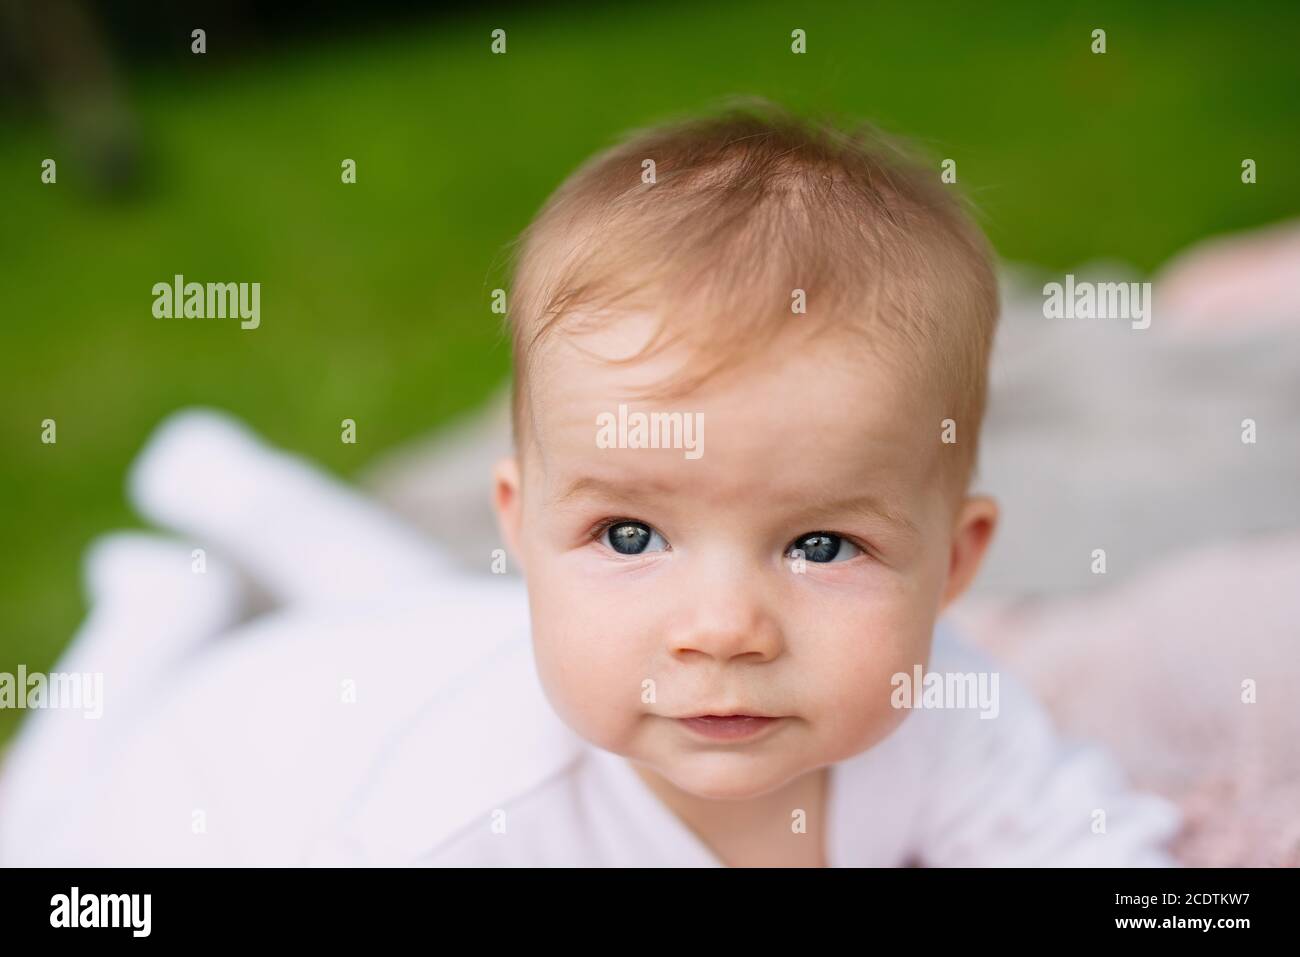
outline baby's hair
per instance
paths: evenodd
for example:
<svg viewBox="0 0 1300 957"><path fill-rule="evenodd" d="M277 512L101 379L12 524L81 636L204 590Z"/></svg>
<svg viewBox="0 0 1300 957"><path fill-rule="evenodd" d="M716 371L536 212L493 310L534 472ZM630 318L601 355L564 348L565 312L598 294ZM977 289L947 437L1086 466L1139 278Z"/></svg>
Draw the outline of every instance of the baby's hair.
<svg viewBox="0 0 1300 957"><path fill-rule="evenodd" d="M858 335L861 344L922 387L940 393L942 416L956 422L958 440L944 454L964 491L974 464L985 401L988 357L998 312L997 282L989 246L936 164L926 163L864 122L843 129L829 121L800 118L763 99L744 98L697 116L640 129L588 160L557 189L517 241L509 311L514 365L512 412L516 446L521 452L532 414L527 385L540 341L564 324L587 328L611 316L646 310L658 318L657 334L630 362L679 342L690 347L680 372L641 397L680 394L744 362L792 322L811 335L838 329ZM806 315L791 309L801 289L806 299ZM940 442L941 419L935 419L935 442Z"/></svg>

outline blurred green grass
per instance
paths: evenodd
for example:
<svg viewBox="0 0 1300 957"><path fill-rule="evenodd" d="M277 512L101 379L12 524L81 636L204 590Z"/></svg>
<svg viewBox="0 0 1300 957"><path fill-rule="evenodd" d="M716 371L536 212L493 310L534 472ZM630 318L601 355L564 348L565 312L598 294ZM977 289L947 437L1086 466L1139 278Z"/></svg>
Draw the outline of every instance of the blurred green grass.
<svg viewBox="0 0 1300 957"><path fill-rule="evenodd" d="M147 169L146 187L137 198L105 202L82 184L89 173L49 126L1 126L0 347L0 489L9 559L0 582L0 671L48 669L84 614L78 563L88 541L105 530L139 525L123 501L124 471L154 425L177 407L199 403L230 409L274 441L347 476L376 454L480 402L506 375L508 356L487 294L502 282L502 250L567 171L623 130L736 93L761 93L792 107L866 117L957 163L961 185L981 207L986 227L1003 257L1059 269L1102 256L1151 269L1194 239L1279 219L1300 210L1297 37L1300 12L1294 5L1094 4L1063 12L1032 5L996 12L953 5L657 5L436 22L381 37L323 42L215 69L198 56L124 73ZM262 282L262 327L244 332L235 323L153 319L150 287L178 273L195 280ZM509 54L489 56L488 32L499 25L509 31ZM38 165L47 156L60 160L57 186L40 185ZM345 416L358 421L359 443L342 445L338 425ZM1238 181L1244 156L1260 164L1256 187ZM807 30L809 53L789 53L790 30ZM338 181L344 156L359 163L355 187ZM40 421L58 420L58 444L40 444ZM1108 30L1108 53L1089 53L1092 28ZM13 731L20 713L0 711L0 742Z"/></svg>

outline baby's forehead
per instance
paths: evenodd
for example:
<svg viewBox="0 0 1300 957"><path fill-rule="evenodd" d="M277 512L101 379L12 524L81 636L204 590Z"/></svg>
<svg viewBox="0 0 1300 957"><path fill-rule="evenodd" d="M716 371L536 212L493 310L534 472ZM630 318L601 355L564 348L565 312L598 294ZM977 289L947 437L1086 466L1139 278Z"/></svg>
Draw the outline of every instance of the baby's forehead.
<svg viewBox="0 0 1300 957"><path fill-rule="evenodd" d="M671 379L684 361L680 351L671 349L628 363L610 362L620 355L608 335L598 349L591 342L560 337L548 345L533 376L529 399L535 437L550 470L566 474L595 466L616 474L630 471L667 480L692 475L741 489L755 473L796 482L850 482L865 475L916 474L934 453L940 434L937 398L851 337L831 337L773 342L746 361L688 389L646 398L646 390ZM687 458L683 449L646 447L660 436L699 441L701 455Z"/></svg>

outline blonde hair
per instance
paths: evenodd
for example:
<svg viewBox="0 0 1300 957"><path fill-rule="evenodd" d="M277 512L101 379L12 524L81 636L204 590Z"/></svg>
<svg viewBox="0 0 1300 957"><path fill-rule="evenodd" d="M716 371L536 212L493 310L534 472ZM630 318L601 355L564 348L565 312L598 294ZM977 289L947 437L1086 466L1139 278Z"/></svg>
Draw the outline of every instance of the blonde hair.
<svg viewBox="0 0 1300 957"><path fill-rule="evenodd" d="M531 414L527 386L538 343L564 322L587 323L630 310L649 310L661 320L652 342L628 362L681 341L691 346L681 373L646 396L682 392L744 360L794 321L813 334L834 328L860 332L866 346L921 384L942 389L944 406L961 431L953 447L963 490L972 471L985 403L988 356L999 310L991 249L935 166L921 164L865 123L844 130L827 121L799 118L764 100L747 98L706 114L642 129L585 162L557 189L518 240L509 310L514 368L512 408L516 445ZM795 290L807 293L807 315L791 315Z"/></svg>

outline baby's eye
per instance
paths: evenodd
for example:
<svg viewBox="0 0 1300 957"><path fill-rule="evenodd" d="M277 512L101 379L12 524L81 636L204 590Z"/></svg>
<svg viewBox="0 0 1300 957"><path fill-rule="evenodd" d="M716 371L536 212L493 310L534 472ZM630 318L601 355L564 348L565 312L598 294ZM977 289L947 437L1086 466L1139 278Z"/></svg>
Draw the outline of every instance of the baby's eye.
<svg viewBox="0 0 1300 957"><path fill-rule="evenodd" d="M808 562L827 563L846 561L863 553L860 548L842 537L831 533L816 532L802 536L794 541L787 551L787 557L798 557L793 554L795 550L801 551Z"/></svg>
<svg viewBox="0 0 1300 957"><path fill-rule="evenodd" d="M611 548L620 554L635 555L650 551L663 551L667 549L667 543L659 533L643 523L634 521L620 521L608 526L602 537Z"/></svg>

